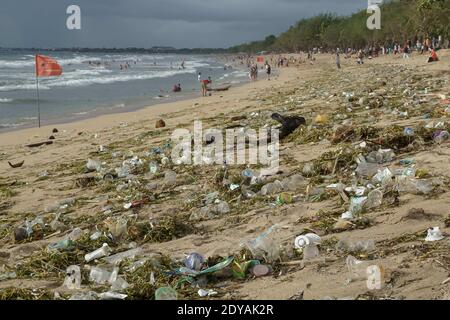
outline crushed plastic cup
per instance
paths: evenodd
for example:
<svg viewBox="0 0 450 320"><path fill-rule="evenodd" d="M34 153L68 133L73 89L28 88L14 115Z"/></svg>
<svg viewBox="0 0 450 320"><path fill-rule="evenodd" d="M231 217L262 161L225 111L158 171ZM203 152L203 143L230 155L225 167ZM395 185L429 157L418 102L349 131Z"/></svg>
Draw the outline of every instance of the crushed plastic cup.
<svg viewBox="0 0 450 320"><path fill-rule="evenodd" d="M89 280L92 282L99 284L104 284L108 282L110 280L111 276L111 272L108 271L104 269L97 267L91 267L90 269Z"/></svg>
<svg viewBox="0 0 450 320"><path fill-rule="evenodd" d="M376 248L374 240L364 240L356 241L340 240L336 245L336 250L341 251L352 253L353 252L367 252L374 251Z"/></svg>
<svg viewBox="0 0 450 320"><path fill-rule="evenodd" d="M220 201L217 205L216 209L218 214L226 214L230 212L230 208L227 202L223 201Z"/></svg>
<svg viewBox="0 0 450 320"><path fill-rule="evenodd" d="M351 213L353 212L347 211L345 212L341 215L341 219L344 220L350 220L354 219L354 215Z"/></svg>
<svg viewBox="0 0 450 320"><path fill-rule="evenodd" d="M205 265L205 259L201 254L195 253L191 253L185 258L184 263L187 268L198 271L202 270Z"/></svg>
<svg viewBox="0 0 450 320"><path fill-rule="evenodd" d="M365 206L369 209L377 208L378 207L382 205L383 199L383 193L381 190L375 189L377 190L373 190L368 194L366 204L365 202Z"/></svg>
<svg viewBox="0 0 450 320"><path fill-rule="evenodd" d="M346 264L348 269L349 275L348 281L350 282L360 280L366 280L366 285L369 290L379 290L383 288L385 281L385 273L384 266L376 261L361 261L350 255L346 260Z"/></svg>
<svg viewBox="0 0 450 320"><path fill-rule="evenodd" d="M409 167L404 169L399 169L395 170L395 176L411 177L415 177L416 175L417 170L413 167Z"/></svg>
<svg viewBox="0 0 450 320"><path fill-rule="evenodd" d="M317 246L321 243L321 239L319 235L313 233L309 233L309 234L299 236L295 239L294 244L295 248L298 250L302 250L303 252L303 259L305 260L309 260L315 258L319 256L319 250Z"/></svg>
<svg viewBox="0 0 450 320"><path fill-rule="evenodd" d="M86 293L76 293L72 295L69 299L70 300L87 300L85 301L97 300L98 296L98 295L96 292L90 291Z"/></svg>
<svg viewBox="0 0 450 320"><path fill-rule="evenodd" d="M83 234L83 230L82 229L77 227L71 231L67 237L69 239L73 241L80 239Z"/></svg>
<svg viewBox="0 0 450 320"><path fill-rule="evenodd" d="M274 231L278 229L279 225L276 224L263 233L253 240L249 241L245 243L246 246L250 251L255 259L264 259L268 262L274 261L280 258L280 250L278 241L274 238Z"/></svg>
<svg viewBox="0 0 450 320"><path fill-rule="evenodd" d="M447 131L442 130L435 132L433 135L433 139L435 143L440 144L441 144L450 139L450 133Z"/></svg>
<svg viewBox="0 0 450 320"><path fill-rule="evenodd" d="M376 163L381 164L383 163L390 162L395 158L395 154L393 150L389 149L379 149L378 151L374 151L370 153L369 154L366 158L367 163Z"/></svg>
<svg viewBox="0 0 450 320"><path fill-rule="evenodd" d="M126 289L130 286L129 285L123 278L118 275L119 273L119 267L115 267L112 272L108 281L111 285L111 291L115 292L117 291L121 291Z"/></svg>
<svg viewBox="0 0 450 320"><path fill-rule="evenodd" d="M177 180L177 176L176 172L169 170L170 171L166 171L164 178L164 184L168 186L170 186L175 185Z"/></svg>
<svg viewBox="0 0 450 320"><path fill-rule="evenodd" d="M90 171L95 171L99 172L101 169L101 163L97 161L90 159L88 159L86 166L86 168Z"/></svg>
<svg viewBox="0 0 450 320"><path fill-rule="evenodd" d="M214 203L214 202L219 196L219 192L212 192L210 193L209 193L205 196L203 202L207 205Z"/></svg>
<svg viewBox="0 0 450 320"><path fill-rule="evenodd" d="M262 187L260 192L263 196L276 194L281 192L282 190L283 192L283 186L280 181L276 180L275 182L269 183L265 185Z"/></svg>
<svg viewBox="0 0 450 320"><path fill-rule="evenodd" d="M132 207L132 203L130 201L129 203L125 203L123 206L124 209L128 210Z"/></svg>
<svg viewBox="0 0 450 320"><path fill-rule="evenodd" d="M251 178L255 176L254 172L252 172L254 171L250 169L246 169L242 171L242 174L241 172L242 177L251 179Z"/></svg>
<svg viewBox="0 0 450 320"><path fill-rule="evenodd" d="M441 231L439 227L435 227L430 229L429 228L427 236L425 239L426 242L430 242L439 241L445 238Z"/></svg>
<svg viewBox="0 0 450 320"><path fill-rule="evenodd" d="M406 159L404 159L400 160L400 164L403 165L410 165L414 163L415 161L414 159L408 158Z"/></svg>
<svg viewBox="0 0 450 320"><path fill-rule="evenodd" d="M207 290L199 289L197 293L201 297L213 296L218 294L219 293L211 289Z"/></svg>
<svg viewBox="0 0 450 320"><path fill-rule="evenodd" d="M308 180L303 177L302 175L297 174L286 178L281 181L281 185L282 185L284 191L290 191L292 192L298 190L298 189L303 187L308 184Z"/></svg>
<svg viewBox="0 0 450 320"><path fill-rule="evenodd" d="M72 265L67 268L66 273L67 274L63 285L67 287L70 290L77 290L81 289L81 272L80 267L75 265Z"/></svg>
<svg viewBox="0 0 450 320"><path fill-rule="evenodd" d="M379 170L377 174L372 178L372 182L375 184L379 184L384 185L388 184L391 180L393 176L392 172L388 169L390 168L385 168L383 171Z"/></svg>
<svg viewBox="0 0 450 320"><path fill-rule="evenodd" d="M115 239L120 239L127 231L127 226L128 222L125 218L121 218L116 221L112 221L109 219L107 219L108 223L107 222L108 230L114 238Z"/></svg>
<svg viewBox="0 0 450 320"><path fill-rule="evenodd" d="M371 178L372 177L377 173L380 167L381 166L377 163L371 163L367 162L365 158L361 155L359 155L356 160L356 161L358 165L355 172L360 176L367 177Z"/></svg>
<svg viewBox="0 0 450 320"><path fill-rule="evenodd" d="M55 243L49 244L47 248L52 251L55 250L69 250L73 249L75 245L74 241L73 241L69 239L65 239Z"/></svg>
<svg viewBox="0 0 450 320"><path fill-rule="evenodd" d="M350 256L347 257L346 262L349 274L349 280L352 281L359 280L363 280L367 279L367 268L372 265L375 265L376 263L372 261L361 261L350 255Z"/></svg>
<svg viewBox="0 0 450 320"><path fill-rule="evenodd" d="M98 231L94 232L91 236L90 234L90 240L94 241L98 239L102 236L102 232Z"/></svg>
<svg viewBox="0 0 450 320"><path fill-rule="evenodd" d="M110 252L110 248L108 244L106 243L104 243L101 248L98 249L92 252L85 255L85 261L87 262L107 256Z"/></svg>
<svg viewBox="0 0 450 320"><path fill-rule="evenodd" d="M349 212L350 212L352 216L356 215L362 212L365 204L366 204L368 197L352 197L350 200Z"/></svg>
<svg viewBox="0 0 450 320"><path fill-rule="evenodd" d="M396 186L398 192L406 192L414 194L430 194L435 188L433 180L429 179L418 179L402 176L397 178Z"/></svg>
<svg viewBox="0 0 450 320"><path fill-rule="evenodd" d="M157 174L156 173L158 170L158 164L155 162L151 162L149 165L149 172L153 174Z"/></svg>
<svg viewBox="0 0 450 320"><path fill-rule="evenodd" d="M177 292L171 287L161 287L155 291L155 300L177 300L178 298Z"/></svg>
<svg viewBox="0 0 450 320"><path fill-rule="evenodd" d="M404 129L404 135L407 136L413 136L414 134L414 129L409 127L408 127Z"/></svg>

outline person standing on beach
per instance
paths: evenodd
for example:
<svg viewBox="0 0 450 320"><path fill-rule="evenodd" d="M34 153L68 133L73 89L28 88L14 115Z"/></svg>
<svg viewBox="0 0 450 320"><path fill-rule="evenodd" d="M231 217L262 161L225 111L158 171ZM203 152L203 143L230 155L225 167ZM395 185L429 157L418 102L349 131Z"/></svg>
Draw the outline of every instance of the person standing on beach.
<svg viewBox="0 0 450 320"><path fill-rule="evenodd" d="M360 64L364 64L364 60L363 62L364 55L361 49L358 51L357 58L358 58L357 63Z"/></svg>
<svg viewBox="0 0 450 320"><path fill-rule="evenodd" d="M201 92L203 97L205 97L207 92L206 83L204 82L209 80L203 80L202 74L200 71L198 74L198 80L201 86Z"/></svg>
<svg viewBox="0 0 450 320"><path fill-rule="evenodd" d="M271 71L271 67L269 63L267 61L265 67L266 68L266 72L268 77L269 82L270 81Z"/></svg>
<svg viewBox="0 0 450 320"><path fill-rule="evenodd" d="M336 64L338 69L341 69L340 60L340 58L339 47L336 52Z"/></svg>

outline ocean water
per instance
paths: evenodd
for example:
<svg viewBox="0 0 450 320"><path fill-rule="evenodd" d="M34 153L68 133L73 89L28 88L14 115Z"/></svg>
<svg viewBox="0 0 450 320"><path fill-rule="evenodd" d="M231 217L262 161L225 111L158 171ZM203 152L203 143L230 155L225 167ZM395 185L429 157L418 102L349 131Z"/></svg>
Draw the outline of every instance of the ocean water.
<svg viewBox="0 0 450 320"><path fill-rule="evenodd" d="M246 70L230 69L225 70L223 57L205 55L133 54L54 52L41 51L38 53L55 58L63 68L63 74L58 77L39 78L41 117L41 124L47 124L71 121L94 116L99 114L130 111L151 105L200 95L197 75L200 71L206 77L211 76L214 86L227 83L236 84L248 81ZM24 127L37 126L36 85L34 58L35 51L13 51L0 49L0 131L7 131ZM182 87L182 93L171 93L172 86L179 83ZM120 65L130 64L130 68L120 70ZM181 63L185 59L185 69L181 68Z"/></svg>

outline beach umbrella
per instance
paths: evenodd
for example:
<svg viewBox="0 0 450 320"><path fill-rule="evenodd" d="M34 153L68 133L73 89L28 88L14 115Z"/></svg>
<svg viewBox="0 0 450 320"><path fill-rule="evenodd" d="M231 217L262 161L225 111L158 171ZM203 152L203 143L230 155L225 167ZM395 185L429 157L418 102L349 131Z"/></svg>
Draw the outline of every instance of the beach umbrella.
<svg viewBox="0 0 450 320"><path fill-rule="evenodd" d="M62 67L53 58L37 54L35 57L36 75L37 102L38 117L38 121L39 127L41 126L40 115L39 89L39 77L60 76L62 73Z"/></svg>

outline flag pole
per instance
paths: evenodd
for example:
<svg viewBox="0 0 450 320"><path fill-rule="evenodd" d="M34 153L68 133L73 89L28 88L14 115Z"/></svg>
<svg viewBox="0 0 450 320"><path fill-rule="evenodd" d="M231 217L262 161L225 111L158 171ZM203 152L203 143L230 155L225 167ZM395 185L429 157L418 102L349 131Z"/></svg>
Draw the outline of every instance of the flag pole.
<svg viewBox="0 0 450 320"><path fill-rule="evenodd" d="M39 94L39 84L38 77L36 74L36 81L37 97L37 102L38 118L38 122L39 128L41 127L40 112L40 103L39 99L40 101Z"/></svg>
<svg viewBox="0 0 450 320"><path fill-rule="evenodd" d="M37 54L35 58L36 76L36 84L37 100L37 104L38 118L38 122L39 128L41 127L40 112L40 105L39 88L38 73L37 58Z"/></svg>

